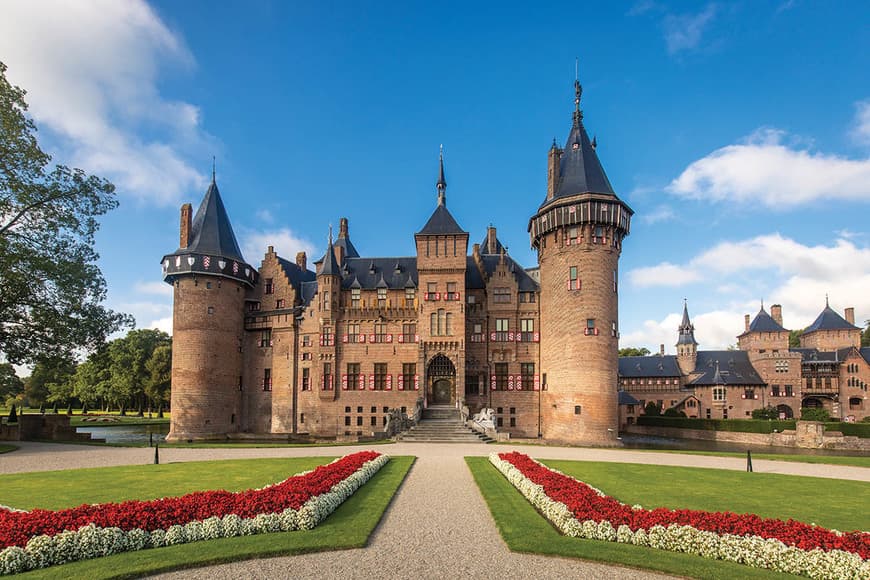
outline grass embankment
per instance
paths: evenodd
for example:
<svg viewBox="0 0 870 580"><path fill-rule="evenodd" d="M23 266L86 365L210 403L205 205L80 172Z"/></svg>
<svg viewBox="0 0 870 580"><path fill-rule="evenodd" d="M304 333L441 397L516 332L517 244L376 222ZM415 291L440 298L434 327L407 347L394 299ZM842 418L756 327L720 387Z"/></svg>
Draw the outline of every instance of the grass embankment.
<svg viewBox="0 0 870 580"><path fill-rule="evenodd" d="M374 477L314 530L260 535L197 542L178 546L131 552L34 571L18 576L22 578L85 578L89 579L132 578L173 570L255 558L363 547L414 461L414 457L394 457ZM54 509L73 506L86 502L120 501L131 498L149 499L208 489L242 490L280 481L291 475L328 462L331 458L308 458L239 460L74 470L0 476L0 503L22 508L43 507Z"/></svg>
<svg viewBox="0 0 870 580"><path fill-rule="evenodd" d="M18 447L14 445L8 444L0 444L0 454L1 454L13 451L17 449L18 449Z"/></svg>
<svg viewBox="0 0 870 580"><path fill-rule="evenodd" d="M869 527L864 504L870 488L868 483L825 479L707 469L593 462L545 461L545 463L594 486L624 502L652 507L686 508L757 513L766 517L793 518L843 530ZM513 551L577 558L698 578L787 578L791 576L730 563L624 544L571 538L559 534L509 482L483 457L467 457L467 462L505 541Z"/></svg>
<svg viewBox="0 0 870 580"><path fill-rule="evenodd" d="M751 456L753 460L763 460L819 464L840 465L870 468L870 456L839 456L784 454L757 453L753 452ZM690 450L653 450L631 449L631 451L648 451L652 453L663 453L731 457L746 458L746 452L712 451Z"/></svg>

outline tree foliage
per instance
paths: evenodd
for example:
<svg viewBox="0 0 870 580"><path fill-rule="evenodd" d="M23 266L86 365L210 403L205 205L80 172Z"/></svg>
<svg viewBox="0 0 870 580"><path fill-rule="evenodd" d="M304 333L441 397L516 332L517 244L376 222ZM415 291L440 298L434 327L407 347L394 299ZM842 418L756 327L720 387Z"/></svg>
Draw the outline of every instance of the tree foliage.
<svg viewBox="0 0 870 580"><path fill-rule="evenodd" d="M765 420L775 420L779 418L779 412L777 408L772 406L769 406L761 408L753 409L750 416L754 419Z"/></svg>
<svg viewBox="0 0 870 580"><path fill-rule="evenodd" d="M830 413L826 409L820 408L801 408L801 420L826 422L830 420Z"/></svg>
<svg viewBox="0 0 870 580"><path fill-rule="evenodd" d="M18 377L14 367L8 363L0 363L0 404L3 404L7 399L16 397L24 392L24 382Z"/></svg>
<svg viewBox="0 0 870 580"><path fill-rule="evenodd" d="M645 405L644 410L644 415L651 416L660 416L662 412L661 408L656 402L650 401Z"/></svg>
<svg viewBox="0 0 870 580"><path fill-rule="evenodd" d="M618 350L619 357L646 356L650 355L651 351L645 347L638 348L634 347L625 347Z"/></svg>
<svg viewBox="0 0 870 580"><path fill-rule="evenodd" d="M43 358L36 363L30 376L25 382L25 393L28 404L32 407L38 406L48 401L59 400L51 398L51 391L52 385L63 385L67 383L76 371L76 365L72 358L61 356L47 358Z"/></svg>
<svg viewBox="0 0 870 580"><path fill-rule="evenodd" d="M800 337L804 330L805 329L797 329L789 331L789 348L800 348Z"/></svg>
<svg viewBox="0 0 870 580"><path fill-rule="evenodd" d="M96 263L98 257L94 249L94 236L99 226L97 218L117 206L113 185L104 179L60 165L51 166L51 157L40 149L35 136L36 126L26 115L25 91L9 83L5 76L6 66L0 61L0 351L10 363L32 363L41 358L58 358L80 348L91 350L104 341L107 335L133 323L129 316L113 312L100 305L106 294L105 281Z"/></svg>
<svg viewBox="0 0 870 580"><path fill-rule="evenodd" d="M171 366L172 356L171 343L165 343L157 346L146 363L146 368L150 376L145 386L145 394L151 400L159 404L168 402L171 382Z"/></svg>
<svg viewBox="0 0 870 580"><path fill-rule="evenodd" d="M870 320L865 320L865 328L861 335L861 347L870 347Z"/></svg>

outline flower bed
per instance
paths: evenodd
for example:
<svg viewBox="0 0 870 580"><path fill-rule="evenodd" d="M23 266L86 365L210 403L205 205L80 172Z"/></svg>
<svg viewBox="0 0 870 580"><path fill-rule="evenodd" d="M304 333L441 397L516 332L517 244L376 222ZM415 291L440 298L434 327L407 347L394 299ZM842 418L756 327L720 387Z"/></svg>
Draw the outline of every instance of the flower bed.
<svg viewBox="0 0 870 580"><path fill-rule="evenodd" d="M658 508L650 510L624 504L594 488L543 465L523 454L513 453L490 454L490 461L557 529L569 536L626 543L732 561L752 566L816 578L870 578L870 533L862 532L843 533L791 520L766 519L755 515Z"/></svg>
<svg viewBox="0 0 870 580"><path fill-rule="evenodd" d="M196 492L182 496L148 501L130 501L82 506L56 511L45 510L19 511L0 508L0 574L8 574L122 552L210 539L272 532L313 529L389 461L389 457L371 450L348 455L265 488L240 492L212 491Z"/></svg>

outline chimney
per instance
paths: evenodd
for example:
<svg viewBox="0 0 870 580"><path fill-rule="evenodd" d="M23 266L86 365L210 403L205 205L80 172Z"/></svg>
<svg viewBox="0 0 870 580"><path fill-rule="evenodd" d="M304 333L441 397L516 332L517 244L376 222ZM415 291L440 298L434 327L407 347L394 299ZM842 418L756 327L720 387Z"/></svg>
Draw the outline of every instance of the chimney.
<svg viewBox="0 0 870 580"><path fill-rule="evenodd" d="M558 185L560 177L560 161L562 152L556 144L555 138L553 144L548 154L548 170L547 193L547 201L554 198Z"/></svg>
<svg viewBox="0 0 870 580"><path fill-rule="evenodd" d="M497 243L496 228L490 224L487 229L487 244L488 250L490 254L496 254Z"/></svg>
<svg viewBox="0 0 870 580"><path fill-rule="evenodd" d="M855 320L854 307L849 307L845 309L845 318L848 323L854 326L855 324Z"/></svg>
<svg viewBox="0 0 870 580"><path fill-rule="evenodd" d="M744 318L745 326L745 332L749 332L750 328L750 316L749 314L745 314Z"/></svg>
<svg viewBox="0 0 870 580"><path fill-rule="evenodd" d="M296 254L296 265L303 271L307 270L307 254L303 251Z"/></svg>
<svg viewBox="0 0 870 580"><path fill-rule="evenodd" d="M345 248L343 245L335 243L333 246L334 251L337 263L341 265L344 263L345 253Z"/></svg>
<svg viewBox="0 0 870 580"><path fill-rule="evenodd" d="M665 356L665 346L662 342L660 345L660 352L659 350L660 356Z"/></svg>
<svg viewBox="0 0 870 580"><path fill-rule="evenodd" d="M344 238L348 238L349 233L348 230L348 219L343 216L340 220L340 225L338 237L340 239Z"/></svg>
<svg viewBox="0 0 870 580"><path fill-rule="evenodd" d="M782 326L783 324L782 313L782 309L781 305L777 304L773 304L771 307L771 316L778 325Z"/></svg>
<svg viewBox="0 0 870 580"><path fill-rule="evenodd" d="M192 207L190 203L186 203L181 206L180 217L180 248L184 249L188 247L190 240L190 233L192 218Z"/></svg>

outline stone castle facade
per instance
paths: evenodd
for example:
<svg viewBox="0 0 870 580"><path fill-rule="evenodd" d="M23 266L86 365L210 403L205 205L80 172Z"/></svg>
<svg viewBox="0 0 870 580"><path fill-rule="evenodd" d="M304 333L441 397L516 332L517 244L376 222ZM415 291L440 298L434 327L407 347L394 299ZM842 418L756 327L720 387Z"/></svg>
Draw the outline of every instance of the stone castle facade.
<svg viewBox="0 0 870 580"><path fill-rule="evenodd" d="M420 405L495 409L496 428L518 436L573 443L612 445L617 444L618 261L633 212L614 192L583 124L580 83L575 83L575 105L571 129L564 148L553 145L548 154L547 196L528 221L530 241L538 256L538 266L524 269L509 256L492 226L475 245L447 209L443 156L440 160L436 207L427 223L414 235L416 255L403 257L363 257L351 241L348 221L342 217L336 240L331 237L323 257L310 265L304 252L289 261L270 247L258 269L247 263L240 251L214 178L195 216L189 203L182 207L179 249L163 257L163 278L174 287L171 441L223 438L239 433L305 435L323 438L362 438L382 431L392 409L412 414Z"/></svg>
<svg viewBox="0 0 870 580"><path fill-rule="evenodd" d="M870 384L870 348L861 347L861 329L855 325L854 308L846 308L842 316L827 304L818 317L801 332L799 347L789 347L790 331L783 326L781 305L772 305L769 314L763 306L754 318L745 315L743 332L738 336L737 350L699 351L686 305L678 331L677 355L664 355L664 346L658 356L624 357L619 359L620 389L620 427L632 424L648 402L654 402L663 410L672 409L683 412L689 417L722 419L751 417L752 410L775 406L781 419L800 417L800 408L824 408L834 420L859 421L869 416L868 391Z"/></svg>

